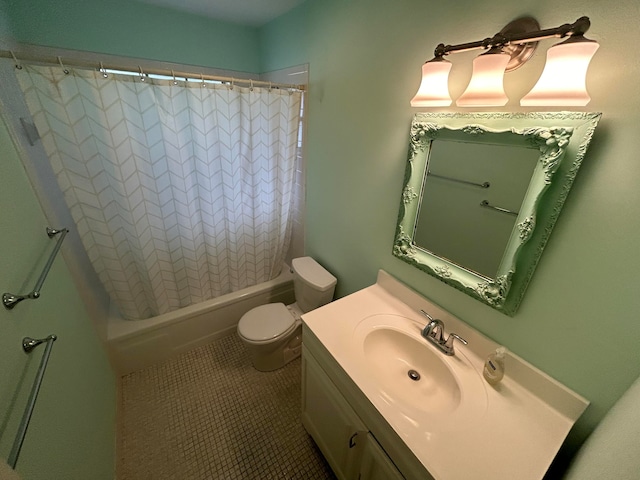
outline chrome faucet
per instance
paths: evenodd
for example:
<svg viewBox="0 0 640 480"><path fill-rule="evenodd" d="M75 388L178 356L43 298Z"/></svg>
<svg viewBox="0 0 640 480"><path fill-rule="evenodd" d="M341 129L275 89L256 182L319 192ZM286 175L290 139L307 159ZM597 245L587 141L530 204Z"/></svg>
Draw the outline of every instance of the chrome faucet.
<svg viewBox="0 0 640 480"><path fill-rule="evenodd" d="M426 339L436 340L440 344L443 340L443 336L444 324L440 319L435 319L425 312L421 311L425 315L426 315L429 321L423 329L421 335Z"/></svg>
<svg viewBox="0 0 640 480"><path fill-rule="evenodd" d="M469 343L457 334L452 333L444 340L444 324L441 320L433 318L433 317L423 310L419 311L429 319L429 323L422 330L421 334L425 339L433 344L445 354L450 356L455 355L454 342L456 339L466 345Z"/></svg>

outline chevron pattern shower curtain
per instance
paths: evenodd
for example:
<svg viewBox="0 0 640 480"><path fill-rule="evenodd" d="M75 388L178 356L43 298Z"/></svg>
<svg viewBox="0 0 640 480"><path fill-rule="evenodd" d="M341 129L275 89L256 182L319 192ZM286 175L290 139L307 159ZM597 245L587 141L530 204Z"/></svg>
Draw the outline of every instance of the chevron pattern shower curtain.
<svg viewBox="0 0 640 480"><path fill-rule="evenodd" d="M105 78L99 71L73 70L66 76L61 68L28 66L16 74L82 241L101 281L126 318L139 319L161 314L271 279L279 273L289 241L291 226L291 210L301 93L274 89L232 87L220 84L169 81L112 74Z"/></svg>

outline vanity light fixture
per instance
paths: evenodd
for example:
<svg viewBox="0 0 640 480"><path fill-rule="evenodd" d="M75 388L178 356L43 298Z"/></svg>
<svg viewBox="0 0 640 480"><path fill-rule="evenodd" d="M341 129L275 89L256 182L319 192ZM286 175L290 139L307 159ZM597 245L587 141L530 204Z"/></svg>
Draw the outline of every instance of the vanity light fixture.
<svg viewBox="0 0 640 480"><path fill-rule="evenodd" d="M557 37L567 39L547 51L547 62L540 78L533 88L521 101L522 106L584 106L591 100L586 89L586 74L589 63L598 48L598 42L584 38L584 33L590 28L590 19L585 16L572 23L549 29L541 30L537 21L530 17L519 18L511 22L493 37L479 41L455 45L439 44L435 50L435 58L425 63L422 69L422 80L419 90L410 103L415 107L429 107L448 106L452 102L448 88L448 80L451 64L444 57L453 53L478 49L487 51L474 59L472 78L465 92L458 98L456 105L465 107L494 106L504 106L508 100L503 87L504 73L514 70L526 62L533 54L540 40Z"/></svg>

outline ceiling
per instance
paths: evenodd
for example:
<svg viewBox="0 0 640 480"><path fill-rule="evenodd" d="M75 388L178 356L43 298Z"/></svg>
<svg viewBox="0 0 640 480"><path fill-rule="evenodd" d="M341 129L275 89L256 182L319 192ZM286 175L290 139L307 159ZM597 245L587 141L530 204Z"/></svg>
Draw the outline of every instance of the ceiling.
<svg viewBox="0 0 640 480"><path fill-rule="evenodd" d="M285 13L305 0L140 0L142 2L204 16L228 22L255 27L263 25Z"/></svg>

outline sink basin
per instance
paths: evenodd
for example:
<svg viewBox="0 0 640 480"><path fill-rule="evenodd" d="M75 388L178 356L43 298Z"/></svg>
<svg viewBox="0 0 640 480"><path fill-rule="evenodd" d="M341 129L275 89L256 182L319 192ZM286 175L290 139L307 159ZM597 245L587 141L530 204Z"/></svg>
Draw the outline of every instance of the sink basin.
<svg viewBox="0 0 640 480"><path fill-rule="evenodd" d="M444 355L427 345L424 339L419 340L399 330L381 327L372 330L364 336L363 345L364 355L369 363L373 375L382 387L392 392L402 391L406 402L416 408L422 408L434 412L446 413L455 410L459 405L461 397L460 386L451 370L443 360Z"/></svg>
<svg viewBox="0 0 640 480"><path fill-rule="evenodd" d="M356 324L353 335L356 361L363 373L359 386L382 402L395 408L410 422L421 422L428 419L430 425L440 430L463 429L470 423L481 418L486 409L487 397L484 383L479 373L465 356L461 348L457 348L454 356L447 356L421 336L423 325L410 318L397 315L377 314L366 317Z"/></svg>

